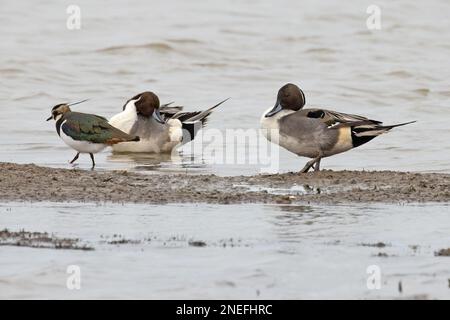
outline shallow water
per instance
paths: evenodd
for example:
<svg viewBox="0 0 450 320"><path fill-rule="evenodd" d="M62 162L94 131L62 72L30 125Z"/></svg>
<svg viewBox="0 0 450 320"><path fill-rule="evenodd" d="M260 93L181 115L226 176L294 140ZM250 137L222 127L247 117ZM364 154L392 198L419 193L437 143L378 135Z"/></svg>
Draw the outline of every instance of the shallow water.
<svg viewBox="0 0 450 320"><path fill-rule="evenodd" d="M127 5L117 2L79 0L77 4L81 10L81 30L66 29L66 3L54 0L36 1L32 3L3 0L1 7L0 99L2 114L0 118L0 161L39 164L64 168L74 154L56 135L53 123L44 122L54 104L88 98L90 102L78 105L75 110L95 113L109 117L120 111L126 100L142 90L156 91L163 102L175 101L191 110L210 106L227 97L232 98L211 116L209 128L258 128L260 114L273 105L277 89L286 82L295 82L305 90L307 103L364 115L390 123L418 120L416 124L398 129L356 150L325 160L323 166L334 169L385 169L442 172L450 172L449 86L450 67L447 61L450 54L450 22L447 17L450 7L449 1L435 0L422 3L380 1L382 30L370 31L366 26L368 4L357 1L292 1L194 1L144 1L130 0ZM108 150L97 157L98 169L128 168L142 170L213 172L224 175L249 174L260 172L260 164L214 163L211 157L198 150L192 155L187 151L173 161L167 158L137 161L132 157L111 157ZM282 150L280 171L298 170L306 161ZM89 168L89 159L83 156L80 161L80 168ZM230 141L213 141L213 145L219 148ZM245 153L245 145L237 145L238 153ZM250 155L256 153L256 144L250 144Z"/></svg>
<svg viewBox="0 0 450 320"><path fill-rule="evenodd" d="M57 236L80 238L83 243L93 247L95 251L40 249L6 246L0 247L0 298L195 298L290 298L449 298L450 258L434 256L434 252L450 246L448 231L450 226L448 205L411 205L403 206L381 205L324 206L232 205L146 205L40 204L7 203L0 206L1 227L16 231L20 229L53 233ZM77 265L81 271L81 290L69 290L66 286L68 265ZM367 268L373 265L379 266L381 289L367 288ZM107 242L120 239L133 240L136 242L117 245ZM189 245L189 241L202 241L207 245L202 247ZM381 248L368 246L383 242L386 246ZM397 290L400 281L403 288L402 294ZM388 257L379 257L378 253L386 253Z"/></svg>

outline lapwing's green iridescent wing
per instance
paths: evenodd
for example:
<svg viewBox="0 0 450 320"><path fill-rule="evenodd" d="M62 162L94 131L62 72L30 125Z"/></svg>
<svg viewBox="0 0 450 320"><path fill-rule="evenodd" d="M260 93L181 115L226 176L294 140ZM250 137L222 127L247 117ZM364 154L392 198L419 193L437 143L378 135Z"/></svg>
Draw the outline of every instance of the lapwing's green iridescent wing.
<svg viewBox="0 0 450 320"><path fill-rule="evenodd" d="M119 142L130 141L135 138L110 125L106 119L95 115L71 112L65 119L61 127L62 131L73 139L79 141L86 141L94 143L110 144L114 144Z"/></svg>

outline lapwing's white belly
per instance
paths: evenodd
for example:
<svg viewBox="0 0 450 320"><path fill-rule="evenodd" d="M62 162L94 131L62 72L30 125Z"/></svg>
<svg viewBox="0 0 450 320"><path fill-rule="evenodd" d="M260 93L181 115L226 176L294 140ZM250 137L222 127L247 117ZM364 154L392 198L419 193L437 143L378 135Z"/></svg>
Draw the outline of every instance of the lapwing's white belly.
<svg viewBox="0 0 450 320"><path fill-rule="evenodd" d="M77 151L81 153L93 153L93 154L97 153L101 151L107 147L107 145L103 144L93 143L85 141L74 140L74 139L67 135L61 129L60 135L63 141L69 146Z"/></svg>

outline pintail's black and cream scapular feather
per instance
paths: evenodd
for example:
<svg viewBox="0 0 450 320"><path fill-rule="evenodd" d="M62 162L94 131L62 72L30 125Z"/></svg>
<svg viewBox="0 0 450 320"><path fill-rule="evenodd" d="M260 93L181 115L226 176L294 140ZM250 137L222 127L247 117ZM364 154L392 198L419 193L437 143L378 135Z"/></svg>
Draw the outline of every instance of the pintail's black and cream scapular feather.
<svg viewBox="0 0 450 320"><path fill-rule="evenodd" d="M95 166L94 154L100 152L108 146L112 146L124 142L134 142L139 141L139 137L127 134L109 124L106 119L98 115L75 112L71 111L70 106L86 101L84 100L79 102L70 104L59 104L52 108L52 115L46 120L48 121L52 119L56 120L56 130L58 134L65 143L78 152L75 157L70 163L74 163L78 158L80 153L88 153L92 161L92 167Z"/></svg>
<svg viewBox="0 0 450 320"><path fill-rule="evenodd" d="M337 112L329 110L317 108L303 109L306 101L303 91L294 84L287 84L279 90L275 106L264 113L261 119L261 126L267 139L300 156L312 158L303 168L300 172L306 172L313 167L316 171L320 170L320 162L322 158L350 150L368 142L374 138L394 128L415 122L415 121L392 125L384 125L380 121L372 120L362 116Z"/></svg>
<svg viewBox="0 0 450 320"><path fill-rule="evenodd" d="M171 106L171 103L161 105L158 97L152 92L147 91L136 95L127 101L123 107L123 111L110 119L109 123L129 134L133 135L137 135L141 138L139 142L113 146L113 151L118 152L149 153L169 153L177 147L193 140L200 129L206 125L208 117L212 112L216 108L229 99L227 99L204 111L185 112L182 107L176 106Z"/></svg>

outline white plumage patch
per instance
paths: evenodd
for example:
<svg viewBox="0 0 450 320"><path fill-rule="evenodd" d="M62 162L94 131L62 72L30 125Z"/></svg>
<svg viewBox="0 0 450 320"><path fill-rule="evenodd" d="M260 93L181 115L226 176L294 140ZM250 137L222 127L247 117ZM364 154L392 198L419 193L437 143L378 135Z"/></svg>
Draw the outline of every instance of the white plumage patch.
<svg viewBox="0 0 450 320"><path fill-rule="evenodd" d="M272 110L272 108L268 108L263 114L260 120L260 124L263 131L262 131L267 140L272 141L279 141L279 119L290 114L294 112L295 111L289 110L283 110L270 117L265 117L265 116L268 112Z"/></svg>
<svg viewBox="0 0 450 320"><path fill-rule="evenodd" d="M183 136L182 128L182 124L180 120L176 119L170 119L166 122L169 126L169 138L171 142L174 142L181 143Z"/></svg>
<svg viewBox="0 0 450 320"><path fill-rule="evenodd" d="M128 102L123 112L120 113L112 117L109 122L111 125L129 134L131 133L131 130L137 121L138 120L138 116L136 110L135 102L139 100L139 99L135 100L132 100Z"/></svg>

